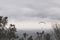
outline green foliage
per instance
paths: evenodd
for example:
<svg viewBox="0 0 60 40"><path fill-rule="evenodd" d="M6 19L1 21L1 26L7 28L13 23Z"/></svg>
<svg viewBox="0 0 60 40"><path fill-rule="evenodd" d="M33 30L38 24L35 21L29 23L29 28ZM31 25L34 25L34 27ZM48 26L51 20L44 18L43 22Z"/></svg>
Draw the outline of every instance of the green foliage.
<svg viewBox="0 0 60 40"><path fill-rule="evenodd" d="M50 40L50 34L48 32L45 36L45 38L46 40Z"/></svg>
<svg viewBox="0 0 60 40"><path fill-rule="evenodd" d="M41 40L44 33L44 31L40 32L42 33L36 32L37 36L36 40L39 39L37 40Z"/></svg>
<svg viewBox="0 0 60 40"><path fill-rule="evenodd" d="M54 29L53 27L55 34L55 36L57 40L60 40L60 24L56 23L55 25L54 23Z"/></svg>
<svg viewBox="0 0 60 40"><path fill-rule="evenodd" d="M6 26L8 22L8 17L6 17L0 16L0 39L4 38L3 39L5 38L10 40L12 38L16 38L15 31L16 33L16 29L14 24L10 24L10 27L8 28ZM6 27L7 29L5 29Z"/></svg>
<svg viewBox="0 0 60 40"><path fill-rule="evenodd" d="M26 37L29 35L26 33L27 32L23 33L23 36L25 39L26 40Z"/></svg>
<svg viewBox="0 0 60 40"><path fill-rule="evenodd" d="M33 40L32 36L31 36L27 39L29 40Z"/></svg>

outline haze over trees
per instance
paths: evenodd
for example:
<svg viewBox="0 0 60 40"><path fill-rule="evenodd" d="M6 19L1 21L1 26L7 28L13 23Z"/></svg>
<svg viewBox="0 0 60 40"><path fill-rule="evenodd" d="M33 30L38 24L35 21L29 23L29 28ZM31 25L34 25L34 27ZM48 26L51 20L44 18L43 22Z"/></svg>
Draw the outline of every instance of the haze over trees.
<svg viewBox="0 0 60 40"><path fill-rule="evenodd" d="M60 40L60 24L57 23L56 24L53 24L53 30L54 30L54 33L52 33L50 32L50 33L45 33L45 31L42 31L42 32L36 32L36 33L34 33L35 34L34 37L33 34L30 35L30 34L27 33L25 32L22 34L22 38L21 35L20 36L19 35L16 35L16 32L17 32L15 24L11 24L9 25L9 28L6 27L7 23L8 23L8 17L5 16L4 18L3 16L0 16L0 40L54 40L55 39L55 40ZM52 35L55 37L53 38ZM54 34L54 35L53 35ZM37 35L37 36L36 35ZM34 38L35 37L35 38Z"/></svg>

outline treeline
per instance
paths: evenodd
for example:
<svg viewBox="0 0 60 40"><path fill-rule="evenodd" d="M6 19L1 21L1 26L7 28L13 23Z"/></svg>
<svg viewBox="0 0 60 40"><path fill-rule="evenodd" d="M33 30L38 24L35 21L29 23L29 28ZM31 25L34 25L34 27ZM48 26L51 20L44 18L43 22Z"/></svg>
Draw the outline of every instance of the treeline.
<svg viewBox="0 0 60 40"><path fill-rule="evenodd" d="M19 38L19 40L51 40L51 35L49 33L45 34L43 30L42 32L36 32L35 38L33 38L33 36L26 33L23 33L23 37ZM37 36L36 37L36 35L37 35Z"/></svg>

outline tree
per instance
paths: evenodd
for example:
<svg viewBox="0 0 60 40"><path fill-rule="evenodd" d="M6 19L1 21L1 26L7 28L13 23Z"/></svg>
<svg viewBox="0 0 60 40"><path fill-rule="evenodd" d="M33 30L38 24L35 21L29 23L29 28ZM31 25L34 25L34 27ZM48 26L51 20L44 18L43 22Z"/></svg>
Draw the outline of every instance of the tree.
<svg viewBox="0 0 60 40"><path fill-rule="evenodd" d="M7 22L8 20L7 21L8 18L9 17L4 17L2 20L3 26L4 28L7 24Z"/></svg>
<svg viewBox="0 0 60 40"><path fill-rule="evenodd" d="M16 29L14 24L10 24L9 30L8 33L8 38L10 39L18 37L15 35Z"/></svg>
<svg viewBox="0 0 60 40"><path fill-rule="evenodd" d="M0 16L0 23L1 25L2 21L3 16Z"/></svg>
<svg viewBox="0 0 60 40"><path fill-rule="evenodd" d="M50 34L48 32L45 36L45 38L46 40L50 40Z"/></svg>
<svg viewBox="0 0 60 40"><path fill-rule="evenodd" d="M55 38L58 40L60 40L60 24L56 23L52 25L54 26L53 27L55 34Z"/></svg>
<svg viewBox="0 0 60 40"><path fill-rule="evenodd" d="M32 36L31 36L27 39L29 40L33 40Z"/></svg>
<svg viewBox="0 0 60 40"><path fill-rule="evenodd" d="M23 33L23 36L25 39L26 40L26 37L29 35L27 33Z"/></svg>
<svg viewBox="0 0 60 40"><path fill-rule="evenodd" d="M5 33L3 25L3 18L5 17L1 16L0 17L0 40L3 40L1 39L5 37L5 34L3 33Z"/></svg>
<svg viewBox="0 0 60 40"><path fill-rule="evenodd" d="M19 40L24 40L23 36L22 38L19 38Z"/></svg>
<svg viewBox="0 0 60 40"><path fill-rule="evenodd" d="M8 29L6 26L8 22L8 18L9 17L5 16L6 17L0 16L0 40L4 40L3 39L5 40L4 38L6 38L6 40L7 40L8 38L10 40L12 38L16 38L15 31L16 33L16 29L14 24L10 24L10 27ZM5 28L6 28L6 29L5 30Z"/></svg>
<svg viewBox="0 0 60 40"><path fill-rule="evenodd" d="M36 31L37 37L36 39L40 40L40 34L41 33L37 32Z"/></svg>
<svg viewBox="0 0 60 40"><path fill-rule="evenodd" d="M39 40L43 39L42 38L42 34L43 36L44 32L43 30L42 33L36 32L37 36L36 40L38 39Z"/></svg>

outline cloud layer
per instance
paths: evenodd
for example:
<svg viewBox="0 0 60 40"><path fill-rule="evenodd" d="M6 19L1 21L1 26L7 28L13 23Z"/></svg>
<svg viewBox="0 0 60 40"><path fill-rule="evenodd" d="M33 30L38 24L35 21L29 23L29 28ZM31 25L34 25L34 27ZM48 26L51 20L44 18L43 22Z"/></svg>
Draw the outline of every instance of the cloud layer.
<svg viewBox="0 0 60 40"><path fill-rule="evenodd" d="M0 0L0 15L7 16L12 20L13 19L15 19L16 21L16 19L21 21L21 20L25 21L23 20L42 20L40 19L47 20L60 20L60 0Z"/></svg>

